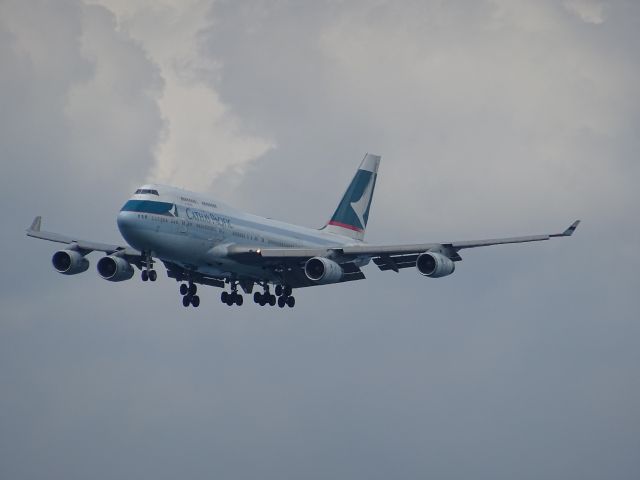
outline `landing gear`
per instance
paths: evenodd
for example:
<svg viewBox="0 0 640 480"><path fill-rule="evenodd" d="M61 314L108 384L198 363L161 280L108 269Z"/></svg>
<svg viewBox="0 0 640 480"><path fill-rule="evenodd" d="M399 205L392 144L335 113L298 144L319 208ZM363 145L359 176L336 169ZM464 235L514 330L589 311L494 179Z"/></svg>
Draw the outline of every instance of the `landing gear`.
<svg viewBox="0 0 640 480"><path fill-rule="evenodd" d="M143 270L141 273L141 280L145 282L149 280L154 283L157 279L157 272L154 270Z"/></svg>
<svg viewBox="0 0 640 480"><path fill-rule="evenodd" d="M243 296L237 292L237 283L232 283L232 292L223 291L221 294L221 301L229 306L235 305L239 306L243 305Z"/></svg>
<svg viewBox="0 0 640 480"><path fill-rule="evenodd" d="M192 295L184 295L182 299L182 303L184 307L189 307L187 306L191 305L196 308L200 305L200 299L198 295L190 296Z"/></svg>
<svg viewBox="0 0 640 480"><path fill-rule="evenodd" d="M276 304L281 308L287 306L292 309L295 305L295 298L291 295L292 291L291 287L284 285L276 285L275 290L276 295L271 293L267 282L260 283L264 290L263 292L255 291L253 294L253 301L261 306L269 305L274 307ZM191 280L187 283L181 283L179 287L179 291L182 296L182 303L184 307L192 306L196 309L200 304L200 299L197 294L198 288ZM231 291L222 291L220 297L221 302L229 306L235 305L242 306L244 302L243 296L239 292L238 281L230 281ZM151 271L144 270L143 273L146 273L147 280L151 280L152 275ZM246 293L251 293L251 289L243 288Z"/></svg>
<svg viewBox="0 0 640 480"><path fill-rule="evenodd" d="M268 286L265 286L265 290L264 293L256 292L254 294L254 302L262 306L268 304L272 306L276 305L276 296L270 293Z"/></svg>
<svg viewBox="0 0 640 480"><path fill-rule="evenodd" d="M183 306L187 308L190 304L196 309L200 304L200 299L197 294L197 286L191 282L188 284L180 284L180 294L183 296L182 301Z"/></svg>
<svg viewBox="0 0 640 480"><path fill-rule="evenodd" d="M271 306L275 306L276 302L281 309L288 305L291 309L295 304L295 298L291 296L292 290L290 286L276 285L275 290L275 295L271 294L269 290L269 286L265 282L264 289L264 293L255 292L253 298L254 302L262 306L269 304Z"/></svg>
<svg viewBox="0 0 640 480"><path fill-rule="evenodd" d="M141 279L145 282L149 280L154 283L157 279L157 274L153 267L153 259L149 253L145 253L144 268L141 273Z"/></svg>
<svg viewBox="0 0 640 480"><path fill-rule="evenodd" d="M295 305L295 299L292 295L292 288L287 285L283 286L278 284L275 289L278 296L278 305L281 309L287 306L292 309Z"/></svg>

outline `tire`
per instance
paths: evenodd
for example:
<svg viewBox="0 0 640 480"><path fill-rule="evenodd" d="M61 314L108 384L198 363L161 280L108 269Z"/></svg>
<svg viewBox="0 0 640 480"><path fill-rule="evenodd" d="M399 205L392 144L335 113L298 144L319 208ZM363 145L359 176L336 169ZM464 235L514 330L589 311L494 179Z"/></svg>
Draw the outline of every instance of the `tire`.
<svg viewBox="0 0 640 480"><path fill-rule="evenodd" d="M145 282L149 280L149 276L147 270L142 270L141 274L141 278L143 282Z"/></svg>
<svg viewBox="0 0 640 480"><path fill-rule="evenodd" d="M289 296L291 296L292 292L292 288L289 286L285 286L283 289L283 294L288 297Z"/></svg>
<svg viewBox="0 0 640 480"><path fill-rule="evenodd" d="M200 305L200 301L199 296L195 295L196 296L191 297L191 304L196 308Z"/></svg>
<svg viewBox="0 0 640 480"><path fill-rule="evenodd" d="M275 306L276 304L276 299L275 295L270 295L269 298L268 302L271 306Z"/></svg>
<svg viewBox="0 0 640 480"><path fill-rule="evenodd" d="M291 308L293 308L295 305L295 299L293 296L289 296L286 301L287 305Z"/></svg>
<svg viewBox="0 0 640 480"><path fill-rule="evenodd" d="M187 295L182 297L182 303L184 307L188 307L190 305L191 301L191 297Z"/></svg>
<svg viewBox="0 0 640 480"><path fill-rule="evenodd" d="M157 279L157 272L154 270L150 270L148 274L149 278L150 281L155 282Z"/></svg>
<svg viewBox="0 0 640 480"><path fill-rule="evenodd" d="M275 293L278 297L282 296L283 292L283 287L281 285L277 285L275 288Z"/></svg>
<svg viewBox="0 0 640 480"><path fill-rule="evenodd" d="M189 288L188 294L192 296L197 294L197 287L195 284L191 283L188 288Z"/></svg>
<svg viewBox="0 0 640 480"><path fill-rule="evenodd" d="M229 296L228 292L224 291L221 294L221 299L222 303L227 303L229 298Z"/></svg>
<svg viewBox="0 0 640 480"><path fill-rule="evenodd" d="M180 294L183 295L183 296L188 294L188 286L185 284L181 284L179 290Z"/></svg>
<svg viewBox="0 0 640 480"><path fill-rule="evenodd" d="M238 294L236 297L235 302L237 306L242 306L243 304L243 296Z"/></svg>
<svg viewBox="0 0 640 480"><path fill-rule="evenodd" d="M281 296L278 300L277 302L279 307L282 308L284 308L286 304L286 298Z"/></svg>
<svg viewBox="0 0 640 480"><path fill-rule="evenodd" d="M258 292L256 291L253 296L254 302L257 304L259 304L261 300L262 295Z"/></svg>

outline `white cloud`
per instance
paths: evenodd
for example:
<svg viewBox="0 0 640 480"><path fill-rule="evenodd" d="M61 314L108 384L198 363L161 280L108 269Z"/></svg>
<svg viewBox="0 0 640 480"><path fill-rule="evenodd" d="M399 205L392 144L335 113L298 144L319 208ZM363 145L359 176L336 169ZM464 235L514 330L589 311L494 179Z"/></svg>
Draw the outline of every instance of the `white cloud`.
<svg viewBox="0 0 640 480"><path fill-rule="evenodd" d="M605 20L605 11L606 5L602 2L595 0L565 0L563 4L566 9L586 23L595 24L602 24Z"/></svg>
<svg viewBox="0 0 640 480"><path fill-rule="evenodd" d="M246 163L255 159L274 146L274 141L245 131L241 121L228 106L223 103L217 93L210 85L211 76L217 75L219 65L214 61L202 55L198 41L200 32L210 26L212 21L210 11L212 2L199 0L178 1L168 0L157 2L146 1L128 2L113 0L101 0L101 4L110 9L117 15L120 26L139 42L153 62L157 64L164 82L164 89L158 101L162 115L166 122L166 132L156 151L156 164L149 176L149 180L171 183L198 190L206 190L216 176L229 169L241 169Z"/></svg>

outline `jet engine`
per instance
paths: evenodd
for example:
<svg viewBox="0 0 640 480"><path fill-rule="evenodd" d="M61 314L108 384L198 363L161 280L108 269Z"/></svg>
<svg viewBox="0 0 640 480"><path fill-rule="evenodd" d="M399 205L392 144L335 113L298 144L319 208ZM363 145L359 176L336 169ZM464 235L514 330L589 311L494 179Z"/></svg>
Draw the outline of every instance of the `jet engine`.
<svg viewBox="0 0 640 480"><path fill-rule="evenodd" d="M71 275L81 273L85 271L89 268L89 262L83 255L76 251L72 250L61 250L56 252L55 252L52 258L52 262L53 266L57 272L67 275Z"/></svg>
<svg viewBox="0 0 640 480"><path fill-rule="evenodd" d="M103 279L114 282L124 281L131 279L134 274L134 270L130 263L123 258L118 256L110 255L112 256L106 256L100 259L97 264L97 268L98 272Z"/></svg>
<svg viewBox="0 0 640 480"><path fill-rule="evenodd" d="M305 262L304 271L307 278L318 284L326 284L339 282L343 275L343 270L338 263L324 257L314 257Z"/></svg>
<svg viewBox="0 0 640 480"><path fill-rule="evenodd" d="M433 252L426 252L419 255L416 261L416 267L422 275L432 278L440 278L452 274L456 268L454 262L447 257L439 253Z"/></svg>

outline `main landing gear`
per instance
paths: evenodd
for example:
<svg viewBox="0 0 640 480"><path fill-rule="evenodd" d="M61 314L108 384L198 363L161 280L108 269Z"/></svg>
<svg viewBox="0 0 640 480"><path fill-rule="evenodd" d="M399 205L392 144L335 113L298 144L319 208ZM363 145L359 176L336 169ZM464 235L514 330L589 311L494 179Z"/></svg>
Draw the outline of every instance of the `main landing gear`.
<svg viewBox="0 0 640 480"><path fill-rule="evenodd" d="M292 289L288 286L277 285L275 289L275 295L270 292L269 286L266 282L262 285L265 291L263 293L256 291L253 296L254 302L262 306L268 305L273 306L277 305L281 308L287 306L292 309L295 305L295 299L292 295ZM197 293L197 287L191 280L187 283L182 283L179 288L180 293L182 296L182 303L185 308L191 306L196 307L200 306L200 299ZM238 283L235 281L231 283L231 292L223 291L220 297L222 302L229 306L235 305L239 306L243 305L243 296L238 291Z"/></svg>
<svg viewBox="0 0 640 480"><path fill-rule="evenodd" d="M223 291L221 294L221 299L222 303L224 303L229 306L235 305L239 306L243 305L243 296L236 291L238 286L236 282L233 282L231 285L232 292Z"/></svg>
<svg viewBox="0 0 640 480"><path fill-rule="evenodd" d="M295 307L295 298L291 295L292 291L291 287L287 286L277 285L275 289L276 296L270 293L268 285L264 285L264 293L256 292L254 294L254 302L262 306L268 304L271 306L276 306L276 297L277 295L277 303L280 308L284 308L285 305L291 308Z"/></svg>
<svg viewBox="0 0 640 480"><path fill-rule="evenodd" d="M221 294L221 301L229 306L236 305L241 306L243 303L243 296L239 294L235 291L230 292L223 291Z"/></svg>
<svg viewBox="0 0 640 480"><path fill-rule="evenodd" d="M270 293L268 288L266 288L264 293L256 292L254 294L254 302L262 306L268 304L272 306L276 304L276 296Z"/></svg>
<svg viewBox="0 0 640 480"><path fill-rule="evenodd" d="M182 299L182 303L184 307L188 307L191 305L196 308L200 305L200 299L197 293L197 286L190 281L188 285L184 283L180 285L180 293L183 297Z"/></svg>
<svg viewBox="0 0 640 480"><path fill-rule="evenodd" d="M153 268L153 260L150 254L146 253L145 256L145 267L141 273L141 279L145 282L149 280L154 283L157 279L157 272Z"/></svg>

